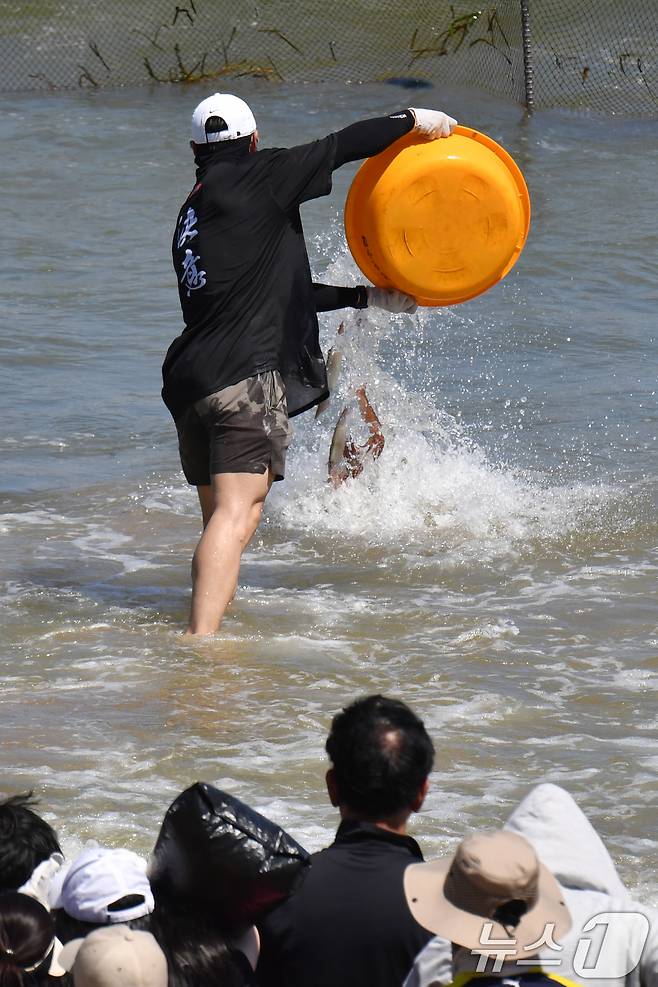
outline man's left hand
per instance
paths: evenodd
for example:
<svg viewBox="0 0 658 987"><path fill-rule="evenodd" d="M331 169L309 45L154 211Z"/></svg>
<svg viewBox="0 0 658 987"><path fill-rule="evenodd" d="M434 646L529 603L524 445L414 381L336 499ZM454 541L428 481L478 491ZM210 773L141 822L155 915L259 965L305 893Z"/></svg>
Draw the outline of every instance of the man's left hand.
<svg viewBox="0 0 658 987"><path fill-rule="evenodd" d="M368 307L377 308L393 313L403 313L414 314L418 307L416 300L411 296L399 291L369 286L366 289L368 301Z"/></svg>

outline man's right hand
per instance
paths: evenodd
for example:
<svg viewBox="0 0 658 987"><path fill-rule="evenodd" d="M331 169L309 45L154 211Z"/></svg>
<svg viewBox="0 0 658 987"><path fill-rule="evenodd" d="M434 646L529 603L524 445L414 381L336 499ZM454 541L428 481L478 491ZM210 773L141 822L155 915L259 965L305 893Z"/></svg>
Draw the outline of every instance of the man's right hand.
<svg viewBox="0 0 658 987"><path fill-rule="evenodd" d="M422 134L431 139L449 137L457 124L457 120L440 111L428 109L409 108L415 119L415 124L414 131Z"/></svg>

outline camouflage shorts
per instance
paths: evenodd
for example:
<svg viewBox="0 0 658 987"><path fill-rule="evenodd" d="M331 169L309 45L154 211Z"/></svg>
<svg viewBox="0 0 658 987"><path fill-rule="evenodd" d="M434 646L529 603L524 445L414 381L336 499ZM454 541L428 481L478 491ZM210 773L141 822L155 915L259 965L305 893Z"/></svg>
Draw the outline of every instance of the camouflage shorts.
<svg viewBox="0 0 658 987"><path fill-rule="evenodd" d="M264 473L269 467L276 481L284 478L286 452L293 434L288 419L284 384L278 371L268 371L249 378L211 394L189 406L176 422L182 467L188 482L196 486L209 484L211 475L222 473Z"/></svg>

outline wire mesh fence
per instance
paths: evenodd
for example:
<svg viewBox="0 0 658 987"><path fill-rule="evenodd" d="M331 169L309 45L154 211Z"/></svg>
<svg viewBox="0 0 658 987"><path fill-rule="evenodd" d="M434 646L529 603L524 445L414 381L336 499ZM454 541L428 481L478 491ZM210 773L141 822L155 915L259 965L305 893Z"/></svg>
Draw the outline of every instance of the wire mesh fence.
<svg viewBox="0 0 658 987"><path fill-rule="evenodd" d="M658 116L658 0L523 0L501 0L479 8L474 0L409 0L404 5L383 0L353 0L337 3L326 0L115 0L103 4L89 0L1 0L0 5L0 89L6 92L184 83L204 80L221 88L225 79L248 76L288 82L369 82L390 79L474 87L500 96L526 103L528 74L532 72L535 107L565 107L632 116ZM522 6L529 10L524 67Z"/></svg>
<svg viewBox="0 0 658 987"><path fill-rule="evenodd" d="M532 62L538 106L564 106L626 116L658 117L658 4L653 0L629 3L617 0L581 0L576 4L566 4L564 0L536 0L531 5Z"/></svg>

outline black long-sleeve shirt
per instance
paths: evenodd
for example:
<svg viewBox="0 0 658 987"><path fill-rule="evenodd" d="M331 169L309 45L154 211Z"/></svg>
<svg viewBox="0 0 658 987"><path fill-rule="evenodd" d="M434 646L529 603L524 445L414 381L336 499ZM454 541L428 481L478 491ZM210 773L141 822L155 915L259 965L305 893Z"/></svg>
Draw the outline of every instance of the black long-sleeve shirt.
<svg viewBox="0 0 658 987"><path fill-rule="evenodd" d="M376 154L413 128L413 113L406 111L356 123L323 139L288 149L268 149L248 154L248 144L233 140L206 146L197 157L197 181L178 215L171 249L186 328L170 346L163 367L163 397L174 418L201 397L257 374L278 368L284 378L290 417L300 413L327 397L326 372L318 338L317 312L336 307L337 300L363 308L363 289L336 289L331 299L325 289L317 293L313 286L299 213L301 203L330 193L332 172L343 164Z"/></svg>
<svg viewBox="0 0 658 987"><path fill-rule="evenodd" d="M357 122L336 133L336 147L334 169L346 163L375 155L387 148L393 142L411 131L415 123L415 117L409 108L390 115Z"/></svg>
<svg viewBox="0 0 658 987"><path fill-rule="evenodd" d="M325 312L350 307L358 309L367 308L368 300L365 286L361 285L352 287L327 285L313 282L313 296L316 312Z"/></svg>

